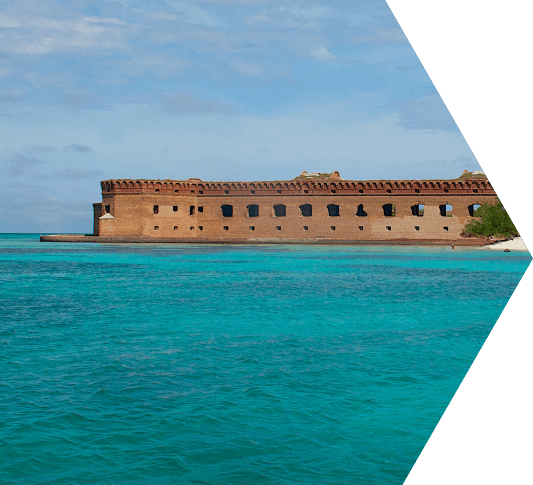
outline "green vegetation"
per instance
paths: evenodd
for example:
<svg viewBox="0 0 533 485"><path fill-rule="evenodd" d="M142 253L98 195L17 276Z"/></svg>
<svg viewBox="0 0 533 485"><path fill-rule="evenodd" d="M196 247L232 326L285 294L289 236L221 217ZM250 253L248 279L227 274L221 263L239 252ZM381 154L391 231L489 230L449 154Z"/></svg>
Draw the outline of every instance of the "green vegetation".
<svg viewBox="0 0 533 485"><path fill-rule="evenodd" d="M473 220L466 224L464 232L465 236L494 236L513 237L520 236L515 226L499 199L497 199L495 204L485 203L475 210L474 217L480 219Z"/></svg>

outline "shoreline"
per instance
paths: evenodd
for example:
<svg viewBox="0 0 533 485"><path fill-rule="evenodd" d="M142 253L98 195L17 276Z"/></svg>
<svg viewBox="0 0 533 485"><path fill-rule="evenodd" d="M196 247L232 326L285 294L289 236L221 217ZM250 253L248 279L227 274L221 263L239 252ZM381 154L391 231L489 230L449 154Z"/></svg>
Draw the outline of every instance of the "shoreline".
<svg viewBox="0 0 533 485"><path fill-rule="evenodd" d="M220 239L210 238L182 238L135 236L100 236L65 234L58 234L54 235L40 235L40 242L88 243L121 244L127 243L142 244L234 244L251 245L274 244L327 245L374 245L378 246L389 245L430 246L454 246L483 247L490 241L485 238L475 238L459 240L402 239L380 240L363 240L359 239L349 240L336 240L323 238L311 239L290 239L268 238L257 239L231 238Z"/></svg>
<svg viewBox="0 0 533 485"><path fill-rule="evenodd" d="M521 237L514 237L516 238L506 240L483 246L483 249L493 250L516 251L528 251L528 249L523 241Z"/></svg>

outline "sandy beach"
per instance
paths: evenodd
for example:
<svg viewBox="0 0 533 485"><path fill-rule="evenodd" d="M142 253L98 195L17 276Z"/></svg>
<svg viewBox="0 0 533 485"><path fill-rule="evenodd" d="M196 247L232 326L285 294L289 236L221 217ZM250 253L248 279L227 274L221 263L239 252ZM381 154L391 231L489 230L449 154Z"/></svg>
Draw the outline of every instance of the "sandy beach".
<svg viewBox="0 0 533 485"><path fill-rule="evenodd" d="M521 237L516 237L516 238L509 240L504 241L489 245L483 247L484 249L499 250L503 250L508 249L512 251L528 251L528 249L524 243Z"/></svg>

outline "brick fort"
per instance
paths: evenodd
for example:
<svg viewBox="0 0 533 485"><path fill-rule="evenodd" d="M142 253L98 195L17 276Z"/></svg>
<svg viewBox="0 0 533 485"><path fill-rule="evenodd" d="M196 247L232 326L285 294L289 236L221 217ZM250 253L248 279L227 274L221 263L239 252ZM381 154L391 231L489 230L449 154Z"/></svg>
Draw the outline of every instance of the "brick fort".
<svg viewBox="0 0 533 485"><path fill-rule="evenodd" d="M220 242L267 243L271 242L326 243L402 242L408 243L465 244L481 243L461 237L465 223L473 218L475 209L482 203L495 203L496 194L483 172L469 172L465 171L460 178L448 180L379 180L359 181L342 179L338 172L327 173L305 172L291 181L232 182L206 182L199 179L177 180L106 180L101 182L102 202L94 204L94 232L92 236L42 236L42 240L68 241L85 240L109 242Z"/></svg>

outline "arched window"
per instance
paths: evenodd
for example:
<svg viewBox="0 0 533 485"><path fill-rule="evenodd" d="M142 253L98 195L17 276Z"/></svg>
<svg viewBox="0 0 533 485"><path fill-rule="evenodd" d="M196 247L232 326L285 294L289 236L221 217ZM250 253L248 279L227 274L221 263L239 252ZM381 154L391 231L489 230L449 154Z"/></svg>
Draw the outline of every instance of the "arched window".
<svg viewBox="0 0 533 485"><path fill-rule="evenodd" d="M391 204L386 204L384 205L383 206L384 216L391 217L395 215L395 205Z"/></svg>
<svg viewBox="0 0 533 485"><path fill-rule="evenodd" d="M277 204L273 206L274 212L274 216L277 217L285 217L286 215L286 206L282 204Z"/></svg>
<svg viewBox="0 0 533 485"><path fill-rule="evenodd" d="M358 209L356 215L359 217L366 217L368 212L364 211L363 204L360 204L358 207Z"/></svg>
<svg viewBox="0 0 533 485"><path fill-rule="evenodd" d="M247 206L248 212L248 217L258 217L259 215L259 209L258 205L254 204L252 204Z"/></svg>
<svg viewBox="0 0 533 485"><path fill-rule="evenodd" d="M307 217L313 216L312 215L312 206L309 204L304 204L300 206L300 208L302 216Z"/></svg>
<svg viewBox="0 0 533 485"><path fill-rule="evenodd" d="M453 208L451 204L443 204L439 206L440 214L441 216L446 217L451 217L452 215Z"/></svg>
<svg viewBox="0 0 533 485"><path fill-rule="evenodd" d="M223 217L232 217L233 215L233 206L231 205L222 205L221 208Z"/></svg>
<svg viewBox="0 0 533 485"><path fill-rule="evenodd" d="M330 204L327 206L328 210L328 215L331 217L336 217L340 216L339 207L339 205L334 204Z"/></svg>
<svg viewBox="0 0 533 485"><path fill-rule="evenodd" d="M475 204L469 205L468 208L469 213L470 217L476 217L475 211L476 212L477 208L478 209L481 205L477 203Z"/></svg>
<svg viewBox="0 0 533 485"><path fill-rule="evenodd" d="M424 205L422 204L416 204L411 207L412 211L412 215L421 217L422 216L424 215Z"/></svg>

